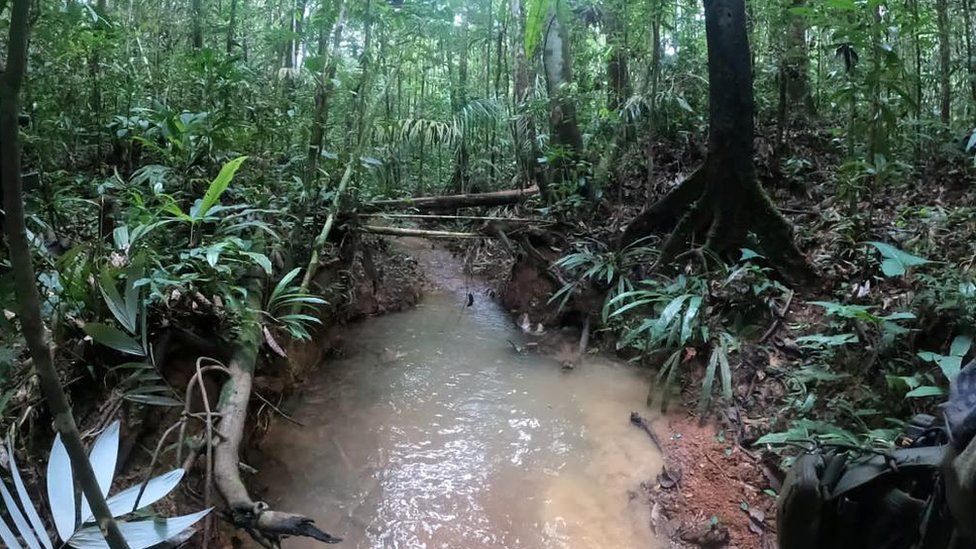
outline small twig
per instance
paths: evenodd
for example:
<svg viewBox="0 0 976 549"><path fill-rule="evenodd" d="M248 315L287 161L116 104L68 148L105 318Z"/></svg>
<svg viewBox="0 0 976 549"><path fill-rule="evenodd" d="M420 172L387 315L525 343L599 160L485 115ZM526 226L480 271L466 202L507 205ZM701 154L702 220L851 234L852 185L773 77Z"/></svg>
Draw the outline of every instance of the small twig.
<svg viewBox="0 0 976 549"><path fill-rule="evenodd" d="M182 426L185 422L185 417L181 417L181 419L168 428L162 435L156 447L147 470L145 478L138 493L131 512L135 512L138 508L138 505L152 477L153 471L163 447L165 441L175 429Z"/></svg>
<svg viewBox="0 0 976 549"><path fill-rule="evenodd" d="M299 421L293 418L281 410L276 406L256 391L252 393L261 401L272 409L283 418L288 421L300 427L305 427L305 425Z"/></svg>
<svg viewBox="0 0 976 549"><path fill-rule="evenodd" d="M214 363L206 368L213 369L221 369L229 374L229 370L221 363L214 359L206 357L199 357L196 362L196 373L195 377L201 394L206 414L206 457L207 463L206 468L204 492L205 507L210 509L212 502L212 482L214 461L213 456L213 429L212 412L209 399L203 379L203 370L201 363L205 360L209 360ZM203 545L205 549L211 538L212 516L208 515L204 518Z"/></svg>
<svg viewBox="0 0 976 549"><path fill-rule="evenodd" d="M630 422L634 425L641 428L647 433L658 450L664 456L664 451L663 446L658 437L652 430L644 418L640 416L637 412L631 412L630 418Z"/></svg>

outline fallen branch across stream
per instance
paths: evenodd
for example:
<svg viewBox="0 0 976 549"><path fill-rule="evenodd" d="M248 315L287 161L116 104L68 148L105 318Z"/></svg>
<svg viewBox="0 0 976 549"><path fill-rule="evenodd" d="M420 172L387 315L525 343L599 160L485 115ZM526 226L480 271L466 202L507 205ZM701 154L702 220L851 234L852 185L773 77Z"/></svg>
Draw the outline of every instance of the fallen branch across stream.
<svg viewBox="0 0 976 549"><path fill-rule="evenodd" d="M522 190L509 190L492 192L402 199L373 201L362 204L359 209L364 212L373 212L386 209L393 209L414 208L420 210L445 210L468 207L480 207L495 206L518 203L539 193L538 186Z"/></svg>
<svg viewBox="0 0 976 549"><path fill-rule="evenodd" d="M373 234L396 236L409 236L427 238L457 238L461 239L486 238L486 235L480 233L458 232L416 229L393 227L388 227L364 225L357 227L360 231Z"/></svg>

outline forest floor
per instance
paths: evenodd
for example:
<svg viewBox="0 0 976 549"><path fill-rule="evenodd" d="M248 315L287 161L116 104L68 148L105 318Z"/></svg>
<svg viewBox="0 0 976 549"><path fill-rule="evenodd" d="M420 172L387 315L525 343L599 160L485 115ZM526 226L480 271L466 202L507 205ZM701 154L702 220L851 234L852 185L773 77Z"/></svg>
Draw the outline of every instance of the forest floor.
<svg viewBox="0 0 976 549"><path fill-rule="evenodd" d="M786 431L801 421L809 433L860 433L910 419L914 413L935 411L937 398L909 399L898 382L938 384L941 375L935 363L919 365L918 352L946 353L954 336L972 329L970 293L964 289L976 255L976 219L973 159L948 151L916 166L907 183L892 183L881 193L862 182L853 198L838 198L842 180L839 156L830 154L829 136L808 134L793 141L791 155L805 160L789 175L771 168L772 157L760 157L759 178L796 229L796 240L821 275L817 285L790 289L768 303L772 312L740 332L738 349L733 360L733 400L713 407L705 416L695 411L707 359L701 349L687 348L681 361L682 400L653 424L663 443L667 465L660 475L643 486L657 532L679 545L710 547L775 547L776 497L785 474L788 453L752 444L763 434ZM494 243L466 250L475 273L495 279L503 302L520 323L579 326L583 317L599 318L603 294L599 288L583 287L561 312L549 299L568 278L553 273L551 263L579 248L611 249L611 241L642 208L675 187L701 161L694 151L676 151L669 144L657 143L652 148L656 169L649 179L643 154L628 159L619 187L610 190L601 206L561 225L563 237L545 241L529 238L537 251L514 260ZM902 277L883 276L877 251L865 243L882 241L930 260L930 264ZM739 304L726 294L727 279L698 271L692 260L678 267L687 276L712 276L709 314L730 316ZM859 335L860 345L814 350L796 343L802 336L829 337L849 330ZM828 314L823 302L851 305L871 313L862 319L847 319ZM617 336L596 326L592 346L613 353ZM896 313L913 315L905 330L895 329L880 317ZM530 212L517 210L508 214L526 216ZM644 360L653 369L661 363Z"/></svg>

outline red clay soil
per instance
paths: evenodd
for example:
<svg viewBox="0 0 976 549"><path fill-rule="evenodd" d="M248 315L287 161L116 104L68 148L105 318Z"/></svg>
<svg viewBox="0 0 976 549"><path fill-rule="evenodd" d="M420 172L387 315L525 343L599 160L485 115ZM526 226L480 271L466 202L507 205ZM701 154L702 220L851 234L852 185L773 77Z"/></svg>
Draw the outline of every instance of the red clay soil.
<svg viewBox="0 0 976 549"><path fill-rule="evenodd" d="M648 482L644 488L652 506L652 521L658 534L687 546L749 548L775 547L775 498L762 490L770 484L756 458L736 446L731 433L725 434L722 428L712 424L700 426L697 418L677 414L654 421L654 429L658 434L664 449L666 468L656 480Z"/></svg>

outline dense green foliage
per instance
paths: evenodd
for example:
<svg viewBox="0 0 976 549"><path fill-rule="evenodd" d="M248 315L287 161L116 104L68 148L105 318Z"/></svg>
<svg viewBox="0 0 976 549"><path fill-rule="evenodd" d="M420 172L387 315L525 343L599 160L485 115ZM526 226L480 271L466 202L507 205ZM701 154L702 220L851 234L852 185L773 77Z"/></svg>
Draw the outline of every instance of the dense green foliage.
<svg viewBox="0 0 976 549"><path fill-rule="evenodd" d="M272 328L305 339L316 320L306 309L326 302L293 282L307 263L328 208L373 198L496 190L546 182L541 214L600 219L599 205L632 206L653 196L700 160L708 122L707 48L702 2L683 0L402 0L282 0L110 1L38 0L32 12L23 135L30 231L51 326L59 342L84 332L97 342L146 363L116 370L128 399L142 403L178 403L179 396L161 388L146 331L189 310L208 310L233 335L247 294L241 278L258 269L277 283L263 316ZM890 232L875 213L930 176L968 179L976 142L976 72L970 4L928 0L781 1L747 4L756 106L756 150L762 182L824 202L829 225L822 240L803 233L799 239L821 264L856 264L820 303L826 322L797 328L806 363L784 374L791 409L809 413L818 397L829 401L827 421L867 426L865 415L884 421L884 399L940 396L969 347L959 342L976 328L973 283L967 273L945 261L934 233L972 224L972 210L924 206L898 208L894 227L932 227L923 235ZM708 268L677 277L641 268L657 253L652 242L637 250L587 244L555 265L578 280L553 297L564 304L581 286L597 286L606 294L603 326L643 358L658 353L662 379L675 382L697 348L704 348L702 407L716 393L733 398L731 355L770 317L780 323L793 296L751 251L729 266L705 257ZM15 334L6 259L0 254L0 388L0 413L25 375L17 366L21 343ZM554 112L564 114L570 104L582 148L549 126ZM850 375L889 394L837 390ZM553 23L557 21L567 58L551 52ZM933 346L919 349L921 328L935 324ZM889 292L869 304L871 282ZM10 12L0 1L0 22L5 29ZM881 373L849 370L866 362ZM350 191L339 197L340 180L346 180Z"/></svg>

